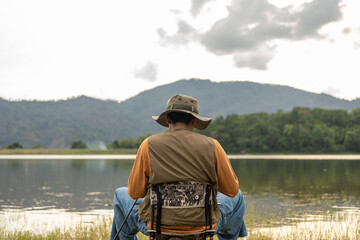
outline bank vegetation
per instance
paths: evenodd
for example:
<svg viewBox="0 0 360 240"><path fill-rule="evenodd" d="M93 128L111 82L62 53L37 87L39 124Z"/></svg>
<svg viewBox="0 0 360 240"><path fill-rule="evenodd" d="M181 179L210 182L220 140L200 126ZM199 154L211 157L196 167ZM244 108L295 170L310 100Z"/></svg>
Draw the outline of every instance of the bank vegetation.
<svg viewBox="0 0 360 240"><path fill-rule="evenodd" d="M329 110L317 108L313 109L296 107L292 111L286 112L279 111L273 114L265 113L259 113L240 115L233 114L225 117L220 116L214 120L207 129L198 132L217 139L222 145L226 152L238 154L241 153L356 153L360 152L360 109L356 109L349 113L344 110ZM150 135L149 133L136 139L130 138L114 141L107 146L111 149L130 148L137 148L145 137Z"/></svg>

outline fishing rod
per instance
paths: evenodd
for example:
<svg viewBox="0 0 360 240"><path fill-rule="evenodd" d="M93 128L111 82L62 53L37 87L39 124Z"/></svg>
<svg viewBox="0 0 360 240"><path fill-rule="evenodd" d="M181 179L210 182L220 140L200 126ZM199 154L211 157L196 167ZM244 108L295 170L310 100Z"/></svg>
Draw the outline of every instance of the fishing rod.
<svg viewBox="0 0 360 240"><path fill-rule="evenodd" d="M117 240L116 239L123 227L129 216L135 205L137 201L137 199L135 199L135 201L132 206L124 220L121 225L118 231L114 237L113 240Z"/></svg>

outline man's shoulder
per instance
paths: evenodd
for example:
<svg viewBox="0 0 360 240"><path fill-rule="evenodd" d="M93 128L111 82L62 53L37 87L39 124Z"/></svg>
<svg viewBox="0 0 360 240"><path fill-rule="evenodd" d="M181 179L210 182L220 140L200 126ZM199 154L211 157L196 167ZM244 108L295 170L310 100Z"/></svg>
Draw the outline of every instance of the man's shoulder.
<svg viewBox="0 0 360 240"><path fill-rule="evenodd" d="M148 137L147 140L149 143L152 142L160 141L161 140L165 138L168 133L169 132L162 132L164 133L160 133L154 134Z"/></svg>
<svg viewBox="0 0 360 240"><path fill-rule="evenodd" d="M194 135L200 138L206 139L206 140L210 141L214 141L214 139L213 138L197 132L192 132Z"/></svg>
<svg viewBox="0 0 360 240"><path fill-rule="evenodd" d="M217 141L214 138L204 135L200 133L191 131L187 131L186 133L196 138L206 140L210 142L212 142ZM154 140L166 138L166 137L171 136L172 133L170 132L164 132L162 133L158 133L153 135L147 138L150 140Z"/></svg>
<svg viewBox="0 0 360 240"><path fill-rule="evenodd" d="M164 133L160 133L154 134L152 135L147 138L148 140L158 138L160 138L166 135L167 134L169 133L167 132L162 132Z"/></svg>

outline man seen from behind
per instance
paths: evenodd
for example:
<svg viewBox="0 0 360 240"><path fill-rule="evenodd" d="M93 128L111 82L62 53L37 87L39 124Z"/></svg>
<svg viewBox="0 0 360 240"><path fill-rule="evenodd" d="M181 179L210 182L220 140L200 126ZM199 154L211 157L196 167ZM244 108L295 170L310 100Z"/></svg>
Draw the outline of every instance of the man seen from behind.
<svg viewBox="0 0 360 240"><path fill-rule="evenodd" d="M238 179L234 172L227 156L218 141L212 138L193 132L194 127L203 131L213 119L199 116L198 102L194 97L178 94L173 96L168 100L165 111L153 119L162 126L169 128L169 132L156 134L144 140L139 148L128 182L128 187L120 188L115 191L114 198L114 217L110 240L114 237L134 202L134 199L138 199L136 204L120 233L117 239L137 239L136 235L139 231L146 235L150 227L151 211L149 194L151 187L157 184L189 181L193 182L210 183L215 197L211 213L218 240L235 239L248 236L244 220L245 204L243 195L239 188ZM199 208L170 210L163 213L161 231L182 234L188 234L205 230L205 226L199 224L204 216Z"/></svg>

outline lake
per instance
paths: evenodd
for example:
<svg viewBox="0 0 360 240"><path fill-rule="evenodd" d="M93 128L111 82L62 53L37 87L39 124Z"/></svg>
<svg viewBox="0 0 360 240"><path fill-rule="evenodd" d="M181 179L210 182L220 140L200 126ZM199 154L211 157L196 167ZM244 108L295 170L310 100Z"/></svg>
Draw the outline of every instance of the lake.
<svg viewBox="0 0 360 240"><path fill-rule="evenodd" d="M0 226L10 231L18 229L27 230L44 231L55 226L68 225L75 221L92 222L102 216L112 216L112 200L114 190L118 187L127 186L127 180L132 168L133 160L111 159L0 159ZM246 220L249 227L256 228L262 228L278 226L285 226L300 222L325 221L339 221L350 216L356 219L360 219L360 160L316 160L262 159L231 159L232 165L239 179L240 188L244 193L247 206Z"/></svg>

